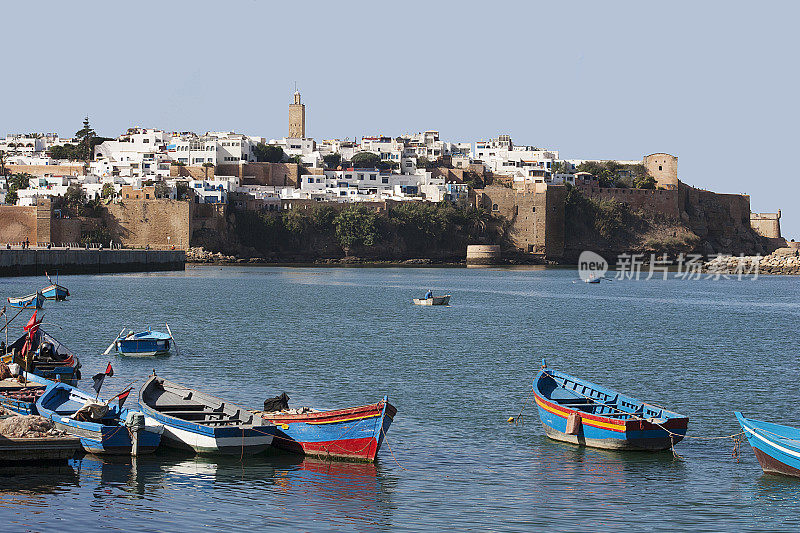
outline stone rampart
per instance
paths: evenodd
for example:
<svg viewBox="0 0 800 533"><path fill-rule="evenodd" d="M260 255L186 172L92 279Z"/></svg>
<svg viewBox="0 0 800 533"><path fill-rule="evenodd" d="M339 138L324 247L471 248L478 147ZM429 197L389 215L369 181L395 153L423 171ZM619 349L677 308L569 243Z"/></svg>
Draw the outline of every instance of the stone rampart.
<svg viewBox="0 0 800 533"><path fill-rule="evenodd" d="M84 174L84 168L82 163L75 165L19 165L7 164L6 169L9 174L20 173L26 173L38 177L42 177L46 175L53 176L75 176Z"/></svg>
<svg viewBox="0 0 800 533"><path fill-rule="evenodd" d="M679 201L679 194L677 189L645 189L623 188L603 188L592 185L587 184L578 186L582 193L588 197L600 200L614 200L629 206L632 210L658 214L675 219L679 218L680 214Z"/></svg>
<svg viewBox="0 0 800 533"><path fill-rule="evenodd" d="M0 206L0 244L24 242L26 239L30 242L35 244L37 241L37 211L35 206Z"/></svg>
<svg viewBox="0 0 800 533"><path fill-rule="evenodd" d="M57 271L61 274L89 274L115 272L157 271L164 270L185 270L185 252L181 250L138 250L32 249L0 249L0 276L44 275L44 273Z"/></svg>

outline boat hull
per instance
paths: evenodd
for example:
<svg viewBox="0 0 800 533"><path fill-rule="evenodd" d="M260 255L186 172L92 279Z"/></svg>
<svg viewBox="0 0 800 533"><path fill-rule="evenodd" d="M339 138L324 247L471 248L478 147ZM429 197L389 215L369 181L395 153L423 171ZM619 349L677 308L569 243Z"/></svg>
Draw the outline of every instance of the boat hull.
<svg viewBox="0 0 800 533"><path fill-rule="evenodd" d="M276 432L274 443L276 447L292 452L312 456L345 460L369 462L374 461L397 411L385 398L384 400L375 404L332 411L326 411L292 415L270 413L262 415L265 420L275 424Z"/></svg>
<svg viewBox="0 0 800 533"><path fill-rule="evenodd" d="M413 303L416 305L430 306L433 305L449 305L450 295L439 297L435 297L424 299L413 299Z"/></svg>
<svg viewBox="0 0 800 533"><path fill-rule="evenodd" d="M145 414L146 421L163 425L163 443L170 447L200 454L233 455L254 455L265 451L272 443L274 436L274 428L266 425L262 419L231 403L193 389L159 378L154 375L145 382L140 391L139 409Z"/></svg>
<svg viewBox="0 0 800 533"><path fill-rule="evenodd" d="M117 341L116 346L119 354L129 356L160 356L170 354L170 339L122 339Z"/></svg>
<svg viewBox="0 0 800 533"><path fill-rule="evenodd" d="M683 439L688 427L688 418L663 410L659 410L663 418L621 411L604 402L584 404L587 409L602 408L610 413L597 414L564 405L552 398L560 393L552 389L548 398L542 391L548 387L543 385L542 380L554 377L550 372L544 370L538 374L534 390L534 394L541 422L548 437L555 440L583 446L614 450L631 451L657 451L669 449ZM621 398L619 393L561 373L556 374L560 380L565 378L579 390L596 391L598 397L604 394L612 397ZM627 405L633 405L637 400L623 397ZM567 393L560 400L569 400Z"/></svg>
<svg viewBox="0 0 800 533"><path fill-rule="evenodd" d="M10 297L6 299L10 307L21 309L26 308L40 308L44 305L45 297L40 293L19 297Z"/></svg>
<svg viewBox="0 0 800 533"><path fill-rule="evenodd" d="M69 291L64 287L56 284L53 284L41 290L41 292L45 299L49 300L62 301L66 300L69 295Z"/></svg>
<svg viewBox="0 0 800 533"><path fill-rule="evenodd" d="M53 420L56 428L80 439L82 448L88 453L103 455L132 455L132 439L128 428L121 423L115 426L104 426L100 424L80 422L64 417ZM157 431L144 430L139 433L138 454L144 454L153 453L158 447L161 441L161 434Z"/></svg>
<svg viewBox="0 0 800 533"><path fill-rule="evenodd" d="M800 431L791 427L748 419L736 412L737 418L747 438L764 473L794 477L800 477Z"/></svg>

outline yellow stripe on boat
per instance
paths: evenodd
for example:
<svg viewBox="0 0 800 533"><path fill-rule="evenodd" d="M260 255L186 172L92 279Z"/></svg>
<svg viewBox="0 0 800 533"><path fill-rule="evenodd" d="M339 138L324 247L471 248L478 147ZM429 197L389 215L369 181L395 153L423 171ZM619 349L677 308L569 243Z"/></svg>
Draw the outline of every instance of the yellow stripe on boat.
<svg viewBox="0 0 800 533"><path fill-rule="evenodd" d="M613 431L624 432L625 430L625 424L615 424L603 422L581 416L581 422L584 424L604 429L608 429ZM570 411L562 411L544 403L537 397L535 397L536 402L539 406L547 411L557 415L563 418L567 418Z"/></svg>

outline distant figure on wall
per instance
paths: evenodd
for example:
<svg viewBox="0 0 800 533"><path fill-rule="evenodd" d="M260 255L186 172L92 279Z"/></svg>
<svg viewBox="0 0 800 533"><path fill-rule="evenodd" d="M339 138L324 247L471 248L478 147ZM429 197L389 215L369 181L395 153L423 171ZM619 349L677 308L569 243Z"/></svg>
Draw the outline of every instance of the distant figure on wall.
<svg viewBox="0 0 800 533"><path fill-rule="evenodd" d="M424 299L428 299L433 298L433 294L432 290L428 290L425 295Z"/></svg>

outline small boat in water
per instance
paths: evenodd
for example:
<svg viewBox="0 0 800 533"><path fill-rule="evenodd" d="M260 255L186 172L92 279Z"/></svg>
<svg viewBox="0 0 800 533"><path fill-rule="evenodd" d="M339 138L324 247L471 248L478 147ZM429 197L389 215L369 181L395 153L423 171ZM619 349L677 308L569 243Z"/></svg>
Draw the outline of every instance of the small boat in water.
<svg viewBox="0 0 800 533"><path fill-rule="evenodd" d="M534 393L541 421L548 436L552 439L591 447L620 450L667 450L683 439L687 431L688 417L624 395L614 390L550 369L544 363L534 382Z"/></svg>
<svg viewBox="0 0 800 533"><path fill-rule="evenodd" d="M40 291L47 300L64 301L70 294L67 288L58 284L58 275L56 272L56 282L54 282L46 272L45 274L48 280L51 284Z"/></svg>
<svg viewBox="0 0 800 533"><path fill-rule="evenodd" d="M32 329L32 336L27 332L6 348L6 352L0 355L0 360L6 364L17 363L22 369L51 381L59 381L75 386L81 376L80 370L81 364L78 357L52 336L38 326Z"/></svg>
<svg viewBox="0 0 800 533"><path fill-rule="evenodd" d="M40 291L44 298L50 300L60 301L64 301L70 294L68 290L64 287L57 284L53 284L44 288Z"/></svg>
<svg viewBox="0 0 800 533"><path fill-rule="evenodd" d="M272 442L275 429L260 417L245 409L210 395L153 375L145 382L140 391L139 407L148 422L156 422L164 425L164 445L205 454L216 454L251 455L265 451Z"/></svg>
<svg viewBox="0 0 800 533"><path fill-rule="evenodd" d="M52 420L58 429L80 438L82 446L86 452L97 454L115 454L130 455L132 450L132 437L126 422L130 413L135 411L105 402L74 387L61 383L51 383L35 404L39 415ZM153 453L160 444L163 427L158 424L146 424L138 436L138 453Z"/></svg>
<svg viewBox="0 0 800 533"><path fill-rule="evenodd" d="M135 356L159 356L169 354L171 347L172 338L171 334L155 331L149 329L143 332L135 333L131 330L126 336L117 338L115 345L118 353L122 355Z"/></svg>
<svg viewBox="0 0 800 533"><path fill-rule="evenodd" d="M375 404L336 410L320 411L302 409L267 412L260 412L261 416L277 428L273 446L292 452L321 457L370 462L374 461L397 411L386 397Z"/></svg>
<svg viewBox="0 0 800 533"><path fill-rule="evenodd" d="M778 424L745 418L739 411L734 413L747 438L764 473L769 474L777 474L795 477L800 477L800 429Z"/></svg>
<svg viewBox="0 0 800 533"><path fill-rule="evenodd" d="M36 293L21 297L7 297L8 304L12 307L22 309L27 309L31 308L40 309L44 306L45 298L41 291Z"/></svg>
<svg viewBox="0 0 800 533"><path fill-rule="evenodd" d="M427 298L420 299L416 298L413 299L413 303L416 305L430 306L431 305L448 305L451 297L450 295L445 295L443 296L434 296Z"/></svg>

